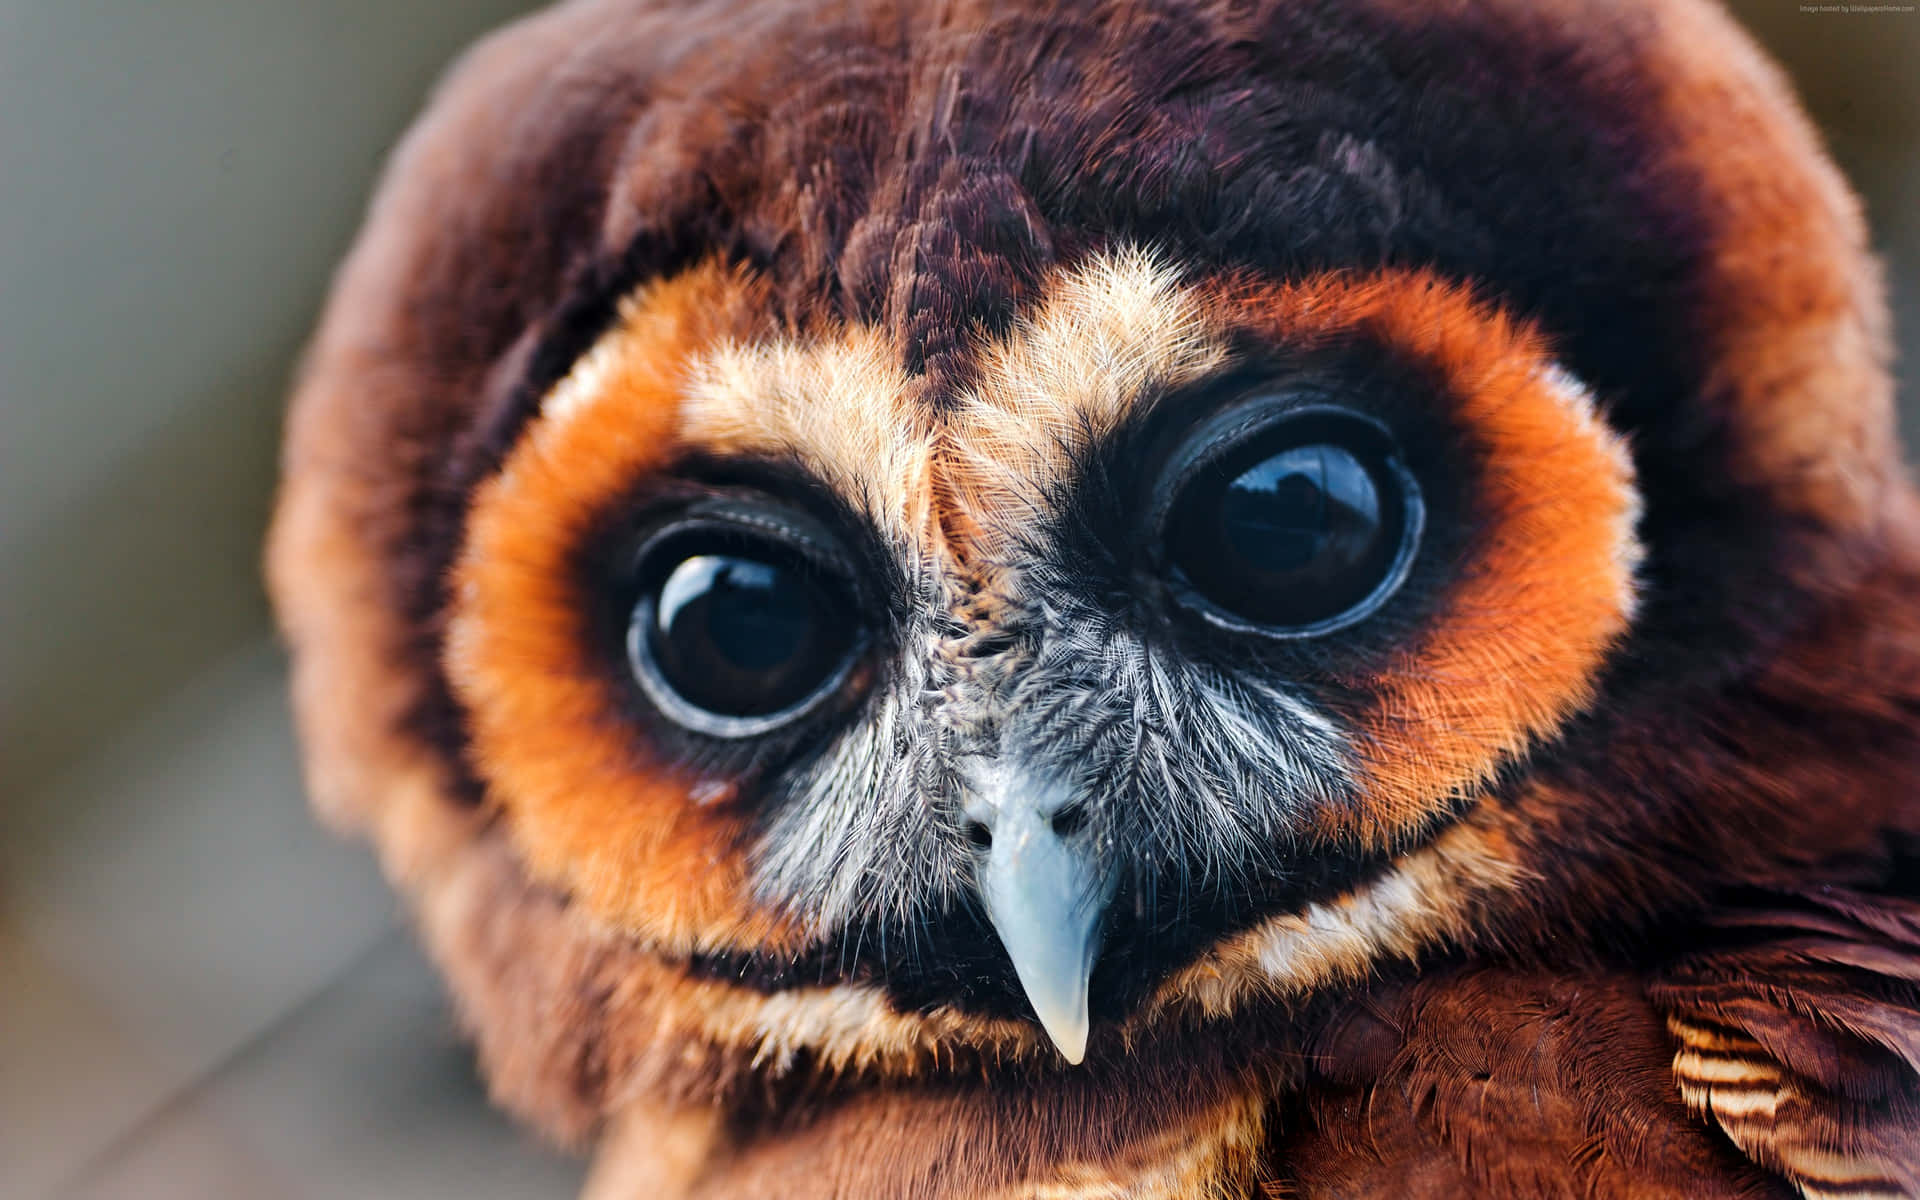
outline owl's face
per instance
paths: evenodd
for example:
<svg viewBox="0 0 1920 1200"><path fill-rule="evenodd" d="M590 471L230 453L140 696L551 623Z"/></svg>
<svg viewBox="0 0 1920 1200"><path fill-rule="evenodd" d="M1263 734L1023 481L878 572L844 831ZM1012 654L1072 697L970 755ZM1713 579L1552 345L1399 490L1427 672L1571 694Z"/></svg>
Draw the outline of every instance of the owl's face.
<svg viewBox="0 0 1920 1200"><path fill-rule="evenodd" d="M479 52L403 156L316 350L295 414L275 563L322 803L375 831L504 1076L672 1073L665 1045L710 1047L764 1070L809 1063L911 1072L972 1054L1039 1065L1143 1045L1159 1029L1232 1018L1254 998L1310 996L1446 949L1599 936L1783 855L1813 827L1769 790L1797 751L1732 707L1777 644L1859 573L1843 544L1871 526L1896 473L1857 219L1759 64L1715 14L1685 4L1608 19L1495 3L1456 12L1118 6L890 17L863 8L691 18L612 3L568 5Z"/></svg>
<svg viewBox="0 0 1920 1200"><path fill-rule="evenodd" d="M1039 1019L1069 1060L1082 1057L1090 1017L1120 1022L1218 940L1337 899L1355 947L1335 970L1363 970L1374 944L1449 914L1407 890L1490 779L1591 698L1599 666L1632 618L1638 500L1625 447L1536 333L1424 272L1330 273L1282 286L1232 274L1182 276L1146 252L1120 249L1050 274L1006 333L968 342L963 375L943 388L902 369L886 335L866 325L783 330L750 272L708 265L644 287L623 303L617 323L542 401L497 475L476 493L454 590L447 657L481 768L533 868L659 946L752 976L879 980L900 1004Z"/></svg>

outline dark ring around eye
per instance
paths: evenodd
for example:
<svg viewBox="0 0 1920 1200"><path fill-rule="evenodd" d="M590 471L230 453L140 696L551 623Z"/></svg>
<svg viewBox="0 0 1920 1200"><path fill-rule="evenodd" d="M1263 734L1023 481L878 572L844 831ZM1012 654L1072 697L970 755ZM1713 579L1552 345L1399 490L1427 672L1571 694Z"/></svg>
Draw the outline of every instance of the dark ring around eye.
<svg viewBox="0 0 1920 1200"><path fill-rule="evenodd" d="M713 498L693 503L648 531L633 555L634 598L626 631L626 654L636 682L653 707L682 727L710 737L735 740L767 735L812 713L845 685L866 642L866 627L859 618L850 560L828 528L800 511L771 503L738 498ZM748 644L756 632L790 657L742 663L766 648ZM663 596L677 604L670 629L660 628ZM692 598L666 596L675 587Z"/></svg>
<svg viewBox="0 0 1920 1200"><path fill-rule="evenodd" d="M1375 418L1337 403L1320 390L1275 390L1253 395L1202 422L1179 442L1160 468L1144 524L1154 570L1176 603L1219 629L1271 639L1310 639L1350 627L1377 612L1403 584L1414 563L1426 519L1418 482L1401 457L1391 430ZM1218 532L1224 517L1215 511L1240 472L1283 462L1290 453L1316 450L1341 463L1340 477L1352 482L1364 477L1364 490L1374 499L1379 540L1350 571L1344 587L1325 588L1324 612L1314 611L1315 597L1262 613L1257 584L1282 577L1254 580L1255 571L1235 571ZM1292 480L1307 498L1328 507L1329 499L1308 480Z"/></svg>

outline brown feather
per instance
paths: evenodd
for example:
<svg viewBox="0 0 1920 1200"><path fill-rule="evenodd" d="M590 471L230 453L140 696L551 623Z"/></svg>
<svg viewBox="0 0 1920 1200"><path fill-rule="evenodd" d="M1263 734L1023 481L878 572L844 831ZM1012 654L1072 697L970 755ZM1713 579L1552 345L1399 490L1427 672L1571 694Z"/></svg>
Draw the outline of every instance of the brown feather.
<svg viewBox="0 0 1920 1200"><path fill-rule="evenodd" d="M1327 1075L1293 1101L1271 1152L1273 1195L1302 1197L1412 1196L1693 1198L1782 1196L1785 1192L1690 1118L1670 1085L1668 1044L1658 1018L1632 977L1594 971L1540 972L1465 969L1371 996L1362 1012L1315 1046Z"/></svg>

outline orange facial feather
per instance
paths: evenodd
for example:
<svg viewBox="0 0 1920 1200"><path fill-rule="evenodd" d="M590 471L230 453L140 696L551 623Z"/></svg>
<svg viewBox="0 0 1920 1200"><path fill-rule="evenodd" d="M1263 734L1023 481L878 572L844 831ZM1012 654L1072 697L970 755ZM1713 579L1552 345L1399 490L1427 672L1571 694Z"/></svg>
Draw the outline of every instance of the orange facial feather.
<svg viewBox="0 0 1920 1200"><path fill-rule="evenodd" d="M450 680L470 715L472 748L532 873L565 889L605 918L674 954L738 945L777 946L797 936L790 922L753 900L740 843L746 825L724 799L702 805L691 794L704 782L653 756L618 711L591 659L587 598L581 595L569 562L607 507L667 462L674 449L682 371L695 352L736 331L727 318L751 309L754 288L736 275L709 266L645 290L624 305L621 322L552 394L499 475L485 484L474 499L467 544L456 568L447 655Z"/></svg>
<svg viewBox="0 0 1920 1200"><path fill-rule="evenodd" d="M1504 759L1554 730L1587 701L1607 651L1627 629L1633 612L1639 502L1625 445L1601 420L1583 390L1557 368L1536 331L1429 273L1393 271L1362 275L1337 273L1278 288L1233 289L1220 294L1221 320L1249 322L1275 344L1308 346L1360 333L1442 381L1450 414L1487 466L1474 494L1488 523L1422 636L1362 682L1377 698L1360 722L1356 740L1363 771L1358 807L1325 810L1321 829L1330 836L1355 826L1369 844L1390 849L1430 819L1439 804L1484 780Z"/></svg>

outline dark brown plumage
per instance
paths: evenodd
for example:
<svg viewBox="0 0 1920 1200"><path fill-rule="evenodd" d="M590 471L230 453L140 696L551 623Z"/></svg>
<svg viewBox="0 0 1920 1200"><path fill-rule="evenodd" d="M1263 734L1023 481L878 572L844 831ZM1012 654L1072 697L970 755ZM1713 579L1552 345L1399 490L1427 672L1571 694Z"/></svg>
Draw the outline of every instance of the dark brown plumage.
<svg viewBox="0 0 1920 1200"><path fill-rule="evenodd" d="M471 53L398 153L317 336L294 403L271 566L319 810L374 841L447 978L500 1101L559 1139L602 1143L592 1196L1920 1196L1920 509L1894 446L1881 299L1856 207L1767 63L1707 5L1554 3L668 4L581 0L531 18ZM1195 506L1194 428L1250 453L1291 420L1356 453L1405 550L1374 555L1375 598L1310 629L1226 619L1154 513ZM802 557L854 638L813 697L760 721L714 716L660 677L639 613L667 601L648 557L697 536ZM1054 995L1063 950L998 890L1024 804L1084 893L1088 958Z"/></svg>

